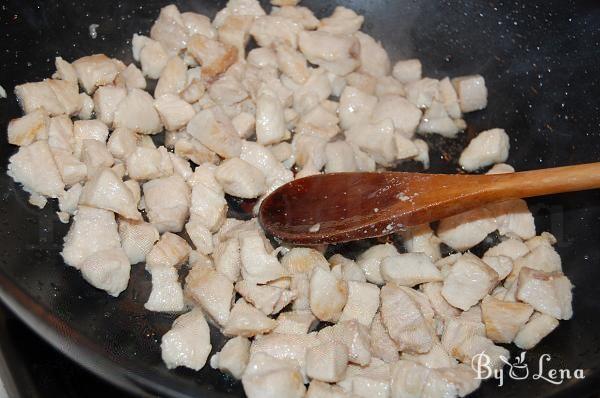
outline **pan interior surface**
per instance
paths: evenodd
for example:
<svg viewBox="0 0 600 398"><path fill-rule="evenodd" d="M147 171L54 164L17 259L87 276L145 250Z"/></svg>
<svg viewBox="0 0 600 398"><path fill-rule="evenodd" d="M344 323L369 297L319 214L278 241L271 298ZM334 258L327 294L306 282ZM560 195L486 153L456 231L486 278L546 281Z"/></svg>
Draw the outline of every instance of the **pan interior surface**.
<svg viewBox="0 0 600 398"><path fill-rule="evenodd" d="M369 0L330 1L306 0L300 5L310 7L319 18L329 15L339 3L365 16L363 30L382 42L393 62L405 58L420 58L425 75L437 78L481 73L486 79L490 99L486 110L467 115L468 130L454 141L428 136L432 166L427 172L455 172L457 157L465 143L480 131L496 127L504 128L512 139L508 163L521 170L600 161L600 121L599 96L600 7L590 2L551 0L538 5L534 2ZM27 203L27 194L5 174L8 159L15 151L2 133L1 157L0 297L37 332L76 361L122 387L142 395L224 397L243 396L241 385L207 366L199 372L183 369L168 371L160 359L160 340L176 316L149 312L143 308L152 283L141 265L133 266L129 288L118 298L113 298L89 286L76 270L65 266L59 253L68 227L57 220L55 203L41 211ZM554 384L541 379L511 380L507 375L501 388L495 380L484 382L474 397L524 397L534 392L539 397L588 396L598 388L600 357L600 305L597 284L600 279L600 227L600 191L589 191L528 200L539 232L548 231L556 236L564 270L574 285L574 318L564 322L525 357L530 374L539 372L540 357L545 354L552 356L542 369L583 369L586 378ZM0 125L5 129L9 120L22 114L12 91L16 84L44 79L53 73L55 55L69 60L99 52L131 63L131 38L134 33L147 34L165 1L56 1L52 2L8 0L0 9L0 34L2 49L0 84L7 90L8 98L0 100ZM181 11L196 11L213 17L226 1L187 1L175 1ZM361 244L331 246L329 253L355 254ZM211 329L213 352L219 351L225 341L217 330ZM96 39L89 35L89 25L98 23ZM410 170L416 166L408 164L398 170ZM512 355L520 354L513 345Z"/></svg>

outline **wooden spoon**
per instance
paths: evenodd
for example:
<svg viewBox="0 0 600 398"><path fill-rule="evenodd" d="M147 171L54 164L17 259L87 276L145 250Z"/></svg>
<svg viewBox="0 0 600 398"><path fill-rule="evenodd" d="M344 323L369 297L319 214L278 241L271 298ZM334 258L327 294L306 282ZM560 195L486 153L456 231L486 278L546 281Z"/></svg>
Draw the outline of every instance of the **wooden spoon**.
<svg viewBox="0 0 600 398"><path fill-rule="evenodd" d="M510 199L529 197L555 193L600 188L600 162L580 165L496 175L449 175L395 172L359 172L322 174L299 179L283 185L263 200L260 210L259 219L264 229L284 241L299 244L314 244L343 242L386 235L413 226L434 221L494 202Z"/></svg>

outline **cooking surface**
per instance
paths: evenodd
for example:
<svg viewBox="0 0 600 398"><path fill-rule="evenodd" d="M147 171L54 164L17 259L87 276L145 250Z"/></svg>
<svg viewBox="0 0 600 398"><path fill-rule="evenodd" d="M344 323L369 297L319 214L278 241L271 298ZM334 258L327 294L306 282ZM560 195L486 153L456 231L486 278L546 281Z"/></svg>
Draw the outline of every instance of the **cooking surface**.
<svg viewBox="0 0 600 398"><path fill-rule="evenodd" d="M436 137L430 139L432 164L430 172L455 172L457 152L470 136L487 128L502 127L512 136L509 163L519 170L600 161L599 55L600 47L600 8L591 2L549 1L537 7L529 2L421 1L394 0L386 1L354 0L343 3L365 16L364 30L382 41L393 60L403 57L420 57L426 76L439 77L475 73L485 76L490 98L487 110L466 116L470 130L453 143ZM116 299L90 287L75 270L65 267L59 254L68 226L58 222L53 205L41 211L27 204L27 195L2 172L0 179L2 198L0 205L0 296L45 338L87 367L133 392L180 396L241 396L242 388L207 366L200 372L182 369L167 371L160 358L159 337L169 329L174 316L146 312L143 307L150 290L150 279L141 266L133 267L130 288ZM528 200L539 231L547 230L556 236L564 270L574 284L574 319L561 323L558 329L527 354L529 368L536 370L539 356L546 352L552 356L549 368L585 369L586 381L573 380L557 386L541 380L507 381L502 389L487 381L473 397L524 396L535 392L537 396L587 396L598 389L600 365L600 323L596 319L600 310L598 283L600 279L600 190ZM59 55L69 60L92 53L102 53L131 62L130 39L134 32L147 32L165 1L149 1L142 3L112 1L34 2L9 1L0 7L1 72L0 83L10 96L0 100L0 125L5 127L9 119L21 114L11 90L20 82L39 80L52 74L54 57ZM212 16L225 2L176 1L182 11L194 10ZM329 14L338 2L302 1L320 17ZM1 134L1 168L5 171L8 157L16 149L7 145L5 134ZM212 330L213 350L218 351L224 342L219 332ZM352 255L355 245L349 244L329 249ZM89 24L99 24L96 40L89 36ZM413 164L400 169L413 169Z"/></svg>

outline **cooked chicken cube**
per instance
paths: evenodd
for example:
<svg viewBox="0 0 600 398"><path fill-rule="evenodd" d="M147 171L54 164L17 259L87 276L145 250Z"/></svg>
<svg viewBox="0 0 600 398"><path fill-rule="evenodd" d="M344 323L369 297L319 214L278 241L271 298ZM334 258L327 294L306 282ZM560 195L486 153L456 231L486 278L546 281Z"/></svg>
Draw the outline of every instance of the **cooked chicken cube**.
<svg viewBox="0 0 600 398"><path fill-rule="evenodd" d="M419 109L404 98L396 95L388 95L381 98L373 110L372 116L372 120L376 122L381 122L390 118L395 129L406 138L411 138L414 134L421 118L421 112Z"/></svg>
<svg viewBox="0 0 600 398"><path fill-rule="evenodd" d="M213 39L217 37L217 31L211 24L210 18L204 15L192 12L185 12L181 14L182 21L188 30L190 35L197 34L201 34L209 38Z"/></svg>
<svg viewBox="0 0 600 398"><path fill-rule="evenodd" d="M457 365L457 361L447 353L441 343L436 342L428 353L420 354L415 354L403 353L401 357L404 360L410 360L432 369L447 368Z"/></svg>
<svg viewBox="0 0 600 398"><path fill-rule="evenodd" d="M73 127L73 123L69 117L65 115L61 115L49 119L47 130L43 129L39 130L36 135L36 139L48 139L48 143L52 150L57 149L66 151L71 154L75 141ZM34 115L38 112L35 112L29 115ZM25 120L25 117L21 118ZM10 123L9 128L10 130Z"/></svg>
<svg viewBox="0 0 600 398"><path fill-rule="evenodd" d="M90 96L85 93L80 93L79 95L81 103L81 107L79 111L76 115L79 119L83 120L87 120L91 119L94 109L94 104L93 100Z"/></svg>
<svg viewBox="0 0 600 398"><path fill-rule="evenodd" d="M303 379L298 366L286 360L277 359L265 353L257 353L252 355L244 373L242 379L245 394L250 398L278 398L282 397L293 398L303 398L306 390L303 383Z"/></svg>
<svg viewBox="0 0 600 398"><path fill-rule="evenodd" d="M397 150L393 124L391 119L386 119L374 124L358 124L345 131L346 140L357 145L362 150L368 154L379 164L386 166L390 166L397 158Z"/></svg>
<svg viewBox="0 0 600 398"><path fill-rule="evenodd" d="M10 157L7 174L17 182L22 184L25 190L29 192L34 192L42 195L56 198L63 192L65 186L47 141L37 141L29 145L20 147L18 152Z"/></svg>
<svg viewBox="0 0 600 398"><path fill-rule="evenodd" d="M179 236L169 232L165 232L148 253L146 257L146 268L151 269L155 267L173 267L178 268L186 262L191 251L191 248L185 239L184 239Z"/></svg>
<svg viewBox="0 0 600 398"><path fill-rule="evenodd" d="M433 100L439 95L439 79L424 78L419 80L408 83L405 86L406 96L409 101L419 108L431 108Z"/></svg>
<svg viewBox="0 0 600 398"><path fill-rule="evenodd" d="M110 168L101 168L85 185L82 192L79 203L82 205L110 210L126 218L134 220L141 220L142 216L137 209L137 204L131 191L115 173Z"/></svg>
<svg viewBox="0 0 600 398"><path fill-rule="evenodd" d="M344 398L348 396L348 395L342 388L337 385L334 385L316 380L311 380L310 384L306 393L305 398ZM280 0L272 0L275 1L282 1Z"/></svg>
<svg viewBox="0 0 600 398"><path fill-rule="evenodd" d="M175 5L171 4L161 9L158 19L154 23L150 31L151 38L162 43L169 52L176 54L186 47L188 32L181 15L179 11Z"/></svg>
<svg viewBox="0 0 600 398"><path fill-rule="evenodd" d="M241 138L249 138L254 134L255 130L255 117L251 114L246 112L242 112L232 119L232 123L236 131Z"/></svg>
<svg viewBox="0 0 600 398"><path fill-rule="evenodd" d="M256 283L264 283L278 279L286 274L286 272L279 262L276 256L267 252L263 240L257 231L248 231L240 234L240 248L242 264L241 273L244 280Z"/></svg>
<svg viewBox="0 0 600 398"><path fill-rule="evenodd" d="M537 311L551 316L557 319L569 319L573 316L572 303L572 285L568 278L560 272L545 272L525 267L520 270L518 281L517 296L519 300L529 304Z"/></svg>
<svg viewBox="0 0 600 398"><path fill-rule="evenodd" d="M382 244L380 245L375 245L368 249L357 257L357 263L364 272L367 281L377 284L385 284L380 269L382 260L387 257L397 255L399 254L397 249L391 244Z"/></svg>
<svg viewBox="0 0 600 398"><path fill-rule="evenodd" d="M212 78L226 71L232 65L236 62L238 56L236 48L232 46L209 38L200 34L195 34L189 38L187 50L202 67L202 75L207 78Z"/></svg>
<svg viewBox="0 0 600 398"><path fill-rule="evenodd" d="M143 74L150 79L159 79L159 78L169 59L169 54L160 42L144 37L139 52L139 59ZM134 34L132 42L135 52L135 46L136 36L141 37Z"/></svg>
<svg viewBox="0 0 600 398"><path fill-rule="evenodd" d="M362 25L364 17L356 14L353 10L341 6L337 6L330 17L323 18L320 22L319 30L341 35L349 35L358 31Z"/></svg>
<svg viewBox="0 0 600 398"><path fill-rule="evenodd" d="M171 369L180 366L184 366L199 371L205 364L212 347L210 343L210 330L206 321L200 309L194 309L191 311L178 317L174 322L171 329L161 338L161 352L162 358L168 368Z"/></svg>
<svg viewBox="0 0 600 398"><path fill-rule="evenodd" d="M277 322L269 317L241 298L235 304L231 310L228 320L224 326L223 333L227 336L237 336L250 337L270 332L276 327Z"/></svg>
<svg viewBox="0 0 600 398"><path fill-rule="evenodd" d="M157 99L166 94L178 95L186 86L187 80L187 67L179 56L175 56L170 58L162 71L154 92L154 97Z"/></svg>
<svg viewBox="0 0 600 398"><path fill-rule="evenodd" d="M344 280L349 281L366 282L366 278L364 273L355 261L348 259L344 257L337 253L328 260L331 265L332 272L338 272Z"/></svg>
<svg viewBox="0 0 600 398"><path fill-rule="evenodd" d="M315 267L320 267L325 270L329 270L329 264L323 255L315 249L299 247L294 247L282 257L281 262L282 266L286 269L289 274L305 273L310 274Z"/></svg>
<svg viewBox="0 0 600 398"><path fill-rule="evenodd" d="M77 79L77 73L74 67L70 63L66 61L61 57L56 57L55 60L56 74L56 78L72 83L77 84L78 80Z"/></svg>
<svg viewBox="0 0 600 398"><path fill-rule="evenodd" d="M124 70L120 71L115 81L116 86L117 85L123 86L127 89L132 89L136 88L144 90L146 87L146 81L140 69L138 69L136 65L132 63L127 66Z"/></svg>
<svg viewBox="0 0 600 398"><path fill-rule="evenodd" d="M271 47L277 44L285 44L295 49L298 45L298 35L302 30L302 26L291 19L270 15L257 17L250 30L250 34L252 35L258 45L262 47Z"/></svg>
<svg viewBox="0 0 600 398"><path fill-rule="evenodd" d="M256 130L257 142L263 145L267 145L279 142L284 139L287 133L282 104L277 97L274 92L269 89L262 89L259 94L256 107Z"/></svg>
<svg viewBox="0 0 600 398"><path fill-rule="evenodd" d="M359 124L364 123L369 121L373 112L377 105L377 97L367 94L360 90L351 86L347 86L342 93L340 99L339 111L340 125L343 129L347 129Z"/></svg>
<svg viewBox="0 0 600 398"><path fill-rule="evenodd" d="M72 115L77 114L80 110L82 105L78 90L78 86L75 84L61 80L47 79L46 82L54 93L58 101L62 106L64 111L63 113L67 115Z"/></svg>
<svg viewBox="0 0 600 398"><path fill-rule="evenodd" d="M360 65L359 70L375 77L385 76L390 74L391 66L389 58L387 53L380 43L367 34L359 31L354 34L354 37L358 39L360 49L359 54Z"/></svg>
<svg viewBox="0 0 600 398"><path fill-rule="evenodd" d="M482 259L483 261L497 272L500 280L504 280L511 272L513 268L513 264L512 260L508 257L504 256L484 256Z"/></svg>
<svg viewBox="0 0 600 398"><path fill-rule="evenodd" d="M492 164L506 161L510 146L509 140L508 136L504 130L496 128L482 132L473 139L461 154L459 161L460 166L468 171L473 171Z"/></svg>
<svg viewBox="0 0 600 398"><path fill-rule="evenodd" d="M307 350L306 357L306 371L309 378L327 382L335 382L339 381L344 377L348 361L348 350L345 344L337 342L326 342Z"/></svg>
<svg viewBox="0 0 600 398"><path fill-rule="evenodd" d="M208 89L208 93L214 102L224 107L228 106L232 106L242 102L248 98L248 93L245 88L235 76L228 74L222 76L211 84Z"/></svg>
<svg viewBox="0 0 600 398"><path fill-rule="evenodd" d="M279 68L282 73L286 75L298 84L304 84L310 76L310 72L307 65L307 61L303 54L299 52L290 46L282 44L276 47L275 58L276 63L275 66Z"/></svg>
<svg viewBox="0 0 600 398"><path fill-rule="evenodd" d="M195 248L201 253L207 255L212 253L214 248L213 243L212 235L210 231L203 225L197 222L189 222L185 225L185 229Z"/></svg>
<svg viewBox="0 0 600 398"><path fill-rule="evenodd" d="M369 332L365 326L354 320L336 323L338 324L327 327L320 330L317 336L321 342L339 342L347 346L349 361L363 366L367 365L371 360Z"/></svg>
<svg viewBox="0 0 600 398"><path fill-rule="evenodd" d="M348 293L348 289L346 281L339 279L331 272L320 267L315 267L312 271L310 278L310 285L309 296L310 308L314 315L322 321L334 322L338 320L347 301Z"/></svg>
<svg viewBox="0 0 600 398"><path fill-rule="evenodd" d="M543 232L538 236L534 237L526 241L525 244L530 250L534 250L536 247L544 245L547 246L551 246L557 243L557 239L551 234L547 232Z"/></svg>
<svg viewBox="0 0 600 398"><path fill-rule="evenodd" d="M427 282L438 282L443 280L442 274L427 255L423 253L405 253L384 258L381 263L381 275L386 282L393 282L398 285L411 287L417 285Z"/></svg>
<svg viewBox="0 0 600 398"><path fill-rule="evenodd" d="M280 7L273 7L270 15L278 16L290 19L301 25L307 30L311 30L315 29L319 26L320 22L309 8L300 6L291 6L294 4L282 4L285 3L291 3L296 0L275 0L271 2L275 5L274 1L282 3Z"/></svg>
<svg viewBox="0 0 600 398"><path fill-rule="evenodd" d="M91 94L95 91L97 87L112 83L115 79L119 71L117 64L114 61L103 54L94 54L96 55L86 56L75 60L72 64L77 73L78 79L87 94Z"/></svg>
<svg viewBox="0 0 600 398"><path fill-rule="evenodd" d="M498 232L502 235L519 238L524 240L532 238L536 235L534 218L529 210L526 202L521 199L515 199L494 204L488 207L495 213L498 226Z"/></svg>
<svg viewBox="0 0 600 398"><path fill-rule="evenodd" d="M65 114L65 109L57 97L54 91L47 80L39 82L27 83L15 86L15 94L17 97L19 103L25 113L30 113L39 109L46 112L51 116Z"/></svg>
<svg viewBox="0 0 600 398"><path fill-rule="evenodd" d="M418 132L423 133L435 133L450 138L454 138L460 130L458 125L449 116L443 105L439 101L433 100L430 106L425 112L421 121L418 127Z"/></svg>
<svg viewBox="0 0 600 398"><path fill-rule="evenodd" d="M429 256L432 261L436 261L441 258L440 249L440 240L434 234L428 224L424 224L402 231L401 234L405 249L410 253L423 253Z"/></svg>
<svg viewBox="0 0 600 398"><path fill-rule="evenodd" d="M318 68L310 70L311 74L308 80L303 85L299 86L294 83L284 75L281 76L281 81L288 87L293 90L293 109L300 114L306 113L316 106L320 104L330 96L332 92L332 87L327 73L324 68Z"/></svg>
<svg viewBox="0 0 600 398"><path fill-rule="evenodd" d="M130 264L136 264L145 261L147 255L153 247L155 242L159 240L159 234L155 227L152 224L141 221L134 221L121 218L119 221L118 231L123 249L129 260Z"/></svg>
<svg viewBox="0 0 600 398"><path fill-rule="evenodd" d="M348 294L346 303L340 316L338 321L355 320L369 328L372 321L379 307L379 288L375 285L368 283L352 281L348 281L347 286Z"/></svg>
<svg viewBox="0 0 600 398"><path fill-rule="evenodd" d="M92 254L99 251L111 249L117 249L121 247L114 215L111 211L84 206L80 206L74 217L73 223L64 239L64 246L61 254L66 264L79 269L87 257Z"/></svg>
<svg viewBox="0 0 600 398"><path fill-rule="evenodd" d="M212 368L220 370L231 375L238 380L241 379L250 358L250 341L244 337L238 336L227 341L223 348L210 359L210 365Z"/></svg>
<svg viewBox="0 0 600 398"><path fill-rule="evenodd" d="M190 188L182 177L176 174L171 176L157 179L144 183L143 188L146 210L149 221L162 233L166 231L175 232L181 232L189 214L190 204Z"/></svg>
<svg viewBox="0 0 600 398"><path fill-rule="evenodd" d="M420 80L422 75L422 69L421 62L417 59L410 59L408 60L402 60L397 62L394 66L392 72L393 77L402 83L408 83Z"/></svg>
<svg viewBox="0 0 600 398"><path fill-rule="evenodd" d="M241 151L241 140L231 122L229 118L219 108L213 108L200 111L195 115L187 125L187 132L197 139L204 145L221 156L227 158L239 156Z"/></svg>
<svg viewBox="0 0 600 398"><path fill-rule="evenodd" d="M527 245L521 241L517 239L510 238L501 242L497 245L490 248L485 252L484 257L501 256L509 257L513 260L523 256L529 252Z"/></svg>
<svg viewBox="0 0 600 398"><path fill-rule="evenodd" d="M241 276L241 263L240 244L238 239L235 237L216 243L213 254L214 261L216 270L224 275L233 282L235 282L239 280Z"/></svg>
<svg viewBox="0 0 600 398"><path fill-rule="evenodd" d="M307 334L318 322L317 318L309 311L291 311L289 312L283 312L278 315L277 320L277 325L273 332L283 334Z"/></svg>
<svg viewBox="0 0 600 398"><path fill-rule="evenodd" d="M270 192L287 182L293 180L293 173L287 169L274 157L272 152L257 143L243 140L240 158L260 170L266 179L267 191Z"/></svg>
<svg viewBox="0 0 600 398"><path fill-rule="evenodd" d="M211 320L221 327L225 326L229 320L232 302L234 295L232 282L223 275L209 267L198 266L194 266L189 272L186 278L185 291L186 295L199 305Z"/></svg>
<svg viewBox="0 0 600 398"><path fill-rule="evenodd" d="M92 139L82 139L81 154L80 159L86 166L88 179L90 179L94 176L101 170L104 168L110 168L114 163L114 159L106 147L105 143Z"/></svg>
<svg viewBox="0 0 600 398"><path fill-rule="evenodd" d="M535 312L527 322L526 324L521 327L514 339L514 342L519 348L527 350L532 348L540 342L545 337L550 333L558 326L559 322L558 320L548 315L537 312Z"/></svg>
<svg viewBox="0 0 600 398"><path fill-rule="evenodd" d="M170 131L175 131L185 127L195 114L193 107L188 103L175 94L165 94L154 100L154 105L166 129Z"/></svg>
<svg viewBox="0 0 600 398"><path fill-rule="evenodd" d="M109 138L107 143L107 147L113 157L120 160L124 160L136 150L137 138L135 134L132 130L125 128L116 128L111 134Z"/></svg>
<svg viewBox="0 0 600 398"><path fill-rule="evenodd" d="M72 186L86 179L88 173L87 170L87 166L81 162L69 151L57 149L52 149L52 154L61 177L66 186Z"/></svg>
<svg viewBox="0 0 600 398"><path fill-rule="evenodd" d="M326 160L325 171L326 173L339 172L351 172L357 170L356 163L352 146L345 141L337 141L335 142L327 143L325 150Z"/></svg>
<svg viewBox="0 0 600 398"><path fill-rule="evenodd" d="M59 207L60 211L69 215L74 215L77 210L78 206L79 199L83 188L81 184L77 183L64 192L58 199Z"/></svg>
<svg viewBox="0 0 600 398"><path fill-rule="evenodd" d="M468 76L464 76L451 79L458 95L461 111L465 113L483 109L487 106L487 90L484 78L479 75L472 75Z"/></svg>
<svg viewBox="0 0 600 398"><path fill-rule="evenodd" d="M445 320L443 333L441 339L442 346L444 347L447 352L456 357L455 353L458 352L459 347L465 340L469 340L475 336L485 336L485 325L480 321L469 320L459 317L450 317Z"/></svg>
<svg viewBox="0 0 600 398"><path fill-rule="evenodd" d="M349 395L365 398L372 397L388 397L390 393L390 365L377 359L373 359L367 366L363 366L349 365L346 372L346 377L338 383Z"/></svg>
<svg viewBox="0 0 600 398"><path fill-rule="evenodd" d="M216 232L225 219L227 210L227 203L225 200L223 190L217 191L203 183L198 183L193 185L191 198L190 217L190 221L198 222L208 228L212 232Z"/></svg>
<svg viewBox="0 0 600 398"><path fill-rule="evenodd" d="M513 341L519 331L529 319L533 312L533 306L523 303L502 301L490 296L488 296L483 299L481 306L483 320L486 326L486 335L493 341L499 343L509 343Z"/></svg>
<svg viewBox="0 0 600 398"><path fill-rule="evenodd" d="M292 291L273 286L265 285L257 285L244 280L243 280L236 283L235 290L248 302L267 315L278 313L294 299L295 295Z"/></svg>
<svg viewBox="0 0 600 398"><path fill-rule="evenodd" d="M173 165L170 158L169 153L164 147L156 148L152 147L138 146L132 153L128 155L125 161L129 177L136 180L150 180L166 176L173 175Z"/></svg>
<svg viewBox="0 0 600 398"><path fill-rule="evenodd" d="M28 145L37 140L44 139L48 139L50 120L45 111L41 109L38 109L21 117L10 121L7 128L8 143L15 145L22 146Z"/></svg>
<svg viewBox="0 0 600 398"><path fill-rule="evenodd" d="M442 292L443 297L452 305L465 311L472 307L495 287L499 280L497 272L473 254L466 253L453 265L448 275L444 281Z"/></svg>
<svg viewBox="0 0 600 398"><path fill-rule="evenodd" d="M481 207L450 217L441 220L437 229L437 235L445 244L459 251L464 251L476 245L482 241L491 233L497 229L497 224L494 215L488 208Z"/></svg>
<svg viewBox="0 0 600 398"><path fill-rule="evenodd" d="M381 314L382 320L394 342L397 344L399 349L403 351L415 353L424 353L430 350L434 341L435 335L420 309L418 304L406 291L393 284L388 283L381 290Z"/></svg>
<svg viewBox="0 0 600 398"><path fill-rule="evenodd" d="M358 40L354 37L349 35L338 35L323 31L301 31L298 36L298 44L301 51L306 57L310 63L321 66L328 71L341 76L345 75L353 71L359 66L360 62L356 57L356 51L360 45Z"/></svg>
<svg viewBox="0 0 600 398"><path fill-rule="evenodd" d="M371 351L374 357L376 357L388 363L396 362L399 358L398 349L395 342L391 338L381 318L381 314L377 313L374 317L370 329Z"/></svg>
<svg viewBox="0 0 600 398"><path fill-rule="evenodd" d="M216 179L221 185L226 193L242 198L255 198L263 194L266 190L265 177L262 172L250 164L238 158L231 158L220 164L217 169L215 175Z"/></svg>
<svg viewBox="0 0 600 398"><path fill-rule="evenodd" d="M472 363L474 356L484 354L489 358L489 367L492 371L501 369L510 357L509 351L505 348L496 345L489 339L480 335L475 335L471 337L463 339L459 345L448 352L462 362L469 365Z"/></svg>
<svg viewBox="0 0 600 398"><path fill-rule="evenodd" d="M127 91L125 88L111 85L106 85L98 88L93 95L94 107L97 118L110 127L113 122L115 112L118 108L119 104L127 95Z"/></svg>
<svg viewBox="0 0 600 398"><path fill-rule="evenodd" d="M162 130L162 124L158 113L154 107L154 102L152 96L148 93L139 89L131 89L123 100L119 104L114 114L113 124L115 128L128 128L135 132L143 134L156 134Z"/></svg>
<svg viewBox="0 0 600 398"><path fill-rule="evenodd" d="M124 252L120 247L98 251L86 257L81 265L81 271L83 278L96 288L104 290L112 296L116 297L127 288L130 274L130 264L128 259Z"/></svg>
<svg viewBox="0 0 600 398"><path fill-rule="evenodd" d="M75 140L73 148L74 148L74 155L79 158L80 158L84 139L93 139L101 142L102 143L106 143L109 133L108 127L105 124L98 120L76 120L73 124L73 133Z"/></svg>

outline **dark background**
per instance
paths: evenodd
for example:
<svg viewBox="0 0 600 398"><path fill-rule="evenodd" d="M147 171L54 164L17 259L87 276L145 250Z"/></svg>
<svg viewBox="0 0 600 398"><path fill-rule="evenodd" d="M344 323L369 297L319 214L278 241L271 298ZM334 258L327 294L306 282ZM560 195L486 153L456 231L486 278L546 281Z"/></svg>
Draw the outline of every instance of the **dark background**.
<svg viewBox="0 0 600 398"><path fill-rule="evenodd" d="M468 131L453 142L430 136L432 171L456 172L455 155L469 138L483 129L504 127L511 137L510 163L518 170L600 161L600 114L598 105L600 64L600 7L594 1L465 1L354 0L341 3L365 15L364 30L383 42L393 61L407 57L421 58L425 76L438 77L477 73L485 76L489 92L488 109L467 115ZM143 308L151 283L141 266L134 267L129 288L117 300L88 286L75 269L65 267L58 253L68 227L58 222L53 204L41 211L27 204L27 195L2 172L0 182L0 297L29 325L61 351L104 378L141 395L204 396L241 396L241 386L206 366L200 373L182 369L168 371L160 361L159 337L168 330L174 316L146 312ZM0 82L10 97L0 100L0 127L20 113L12 91L16 84L51 76L54 57L59 55L70 61L92 53L102 53L131 62L130 39L134 32L147 34L165 1L5 1L0 2ZM600 355L599 289L600 271L599 190L540 198L528 201L534 213L539 231L549 230L557 237L564 270L574 284L574 319L561 322L559 328L528 354L529 369L537 369L537 359L545 352L552 356L549 368L585 369L586 379L582 382L574 380L555 386L543 381L509 381L500 389L492 382L484 383L475 397L590 396L598 390ZM198 11L213 17L224 1L177 1L181 11ZM338 1L302 1L320 17L330 14ZM15 151L0 133L1 169L5 170L8 157ZM213 349L218 351L224 342L218 331L213 330ZM32 333L20 326L13 326L13 335L28 336ZM98 23L96 40L89 36L89 26ZM74 382L86 380L75 371L68 379ZM64 383L59 376L46 378L45 383ZM349 245L336 249L353 253ZM89 382L93 391L102 387ZM28 364L36 367L34 355Z"/></svg>

